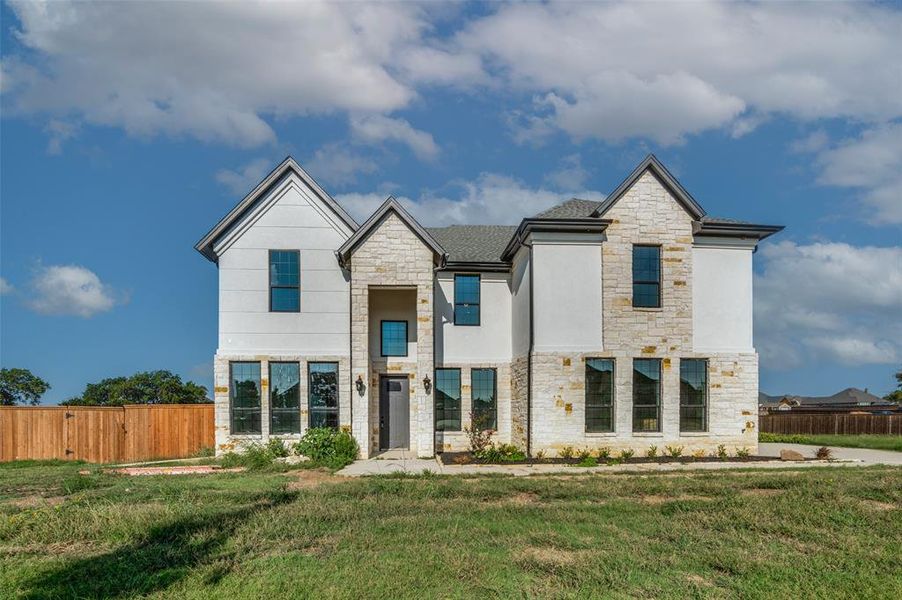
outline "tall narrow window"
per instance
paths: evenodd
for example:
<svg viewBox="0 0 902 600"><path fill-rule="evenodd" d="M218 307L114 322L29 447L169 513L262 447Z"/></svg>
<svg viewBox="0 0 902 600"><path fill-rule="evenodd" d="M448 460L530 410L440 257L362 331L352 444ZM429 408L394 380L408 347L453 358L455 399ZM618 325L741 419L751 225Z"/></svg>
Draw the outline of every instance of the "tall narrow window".
<svg viewBox="0 0 902 600"><path fill-rule="evenodd" d="M461 431L461 370L455 368L435 369L435 401L436 431Z"/></svg>
<svg viewBox="0 0 902 600"><path fill-rule="evenodd" d="M661 359L633 359L633 432L661 432Z"/></svg>
<svg viewBox="0 0 902 600"><path fill-rule="evenodd" d="M661 307L661 302L660 288L661 272L660 246L642 245L634 245L632 260L633 284L633 307Z"/></svg>
<svg viewBox="0 0 902 600"><path fill-rule="evenodd" d="M270 293L270 312L300 312L299 275L299 251L293 250L269 250Z"/></svg>
<svg viewBox="0 0 902 600"><path fill-rule="evenodd" d="M707 431L707 404L708 396L707 373L708 361L704 359L680 359L680 431L689 432L702 432Z"/></svg>
<svg viewBox="0 0 902 600"><path fill-rule="evenodd" d="M401 357L408 355L407 340L407 321L383 320L381 323L381 356L386 357L390 357L394 356Z"/></svg>
<svg viewBox="0 0 902 600"><path fill-rule="evenodd" d="M230 367L230 386L231 434L261 434L260 362L231 362Z"/></svg>
<svg viewBox="0 0 902 600"><path fill-rule="evenodd" d="M308 393L309 427L326 427L337 428L339 423L338 363L329 362L310 362L308 366Z"/></svg>
<svg viewBox="0 0 902 600"><path fill-rule="evenodd" d="M497 429L497 395L496 370L491 368L471 369L471 394L474 425L484 429Z"/></svg>
<svg viewBox="0 0 902 600"><path fill-rule="evenodd" d="M454 281L454 295L455 299L454 312L454 321L455 325L463 325L476 326L480 325L480 275L474 275L456 274Z"/></svg>
<svg viewBox="0 0 902 600"><path fill-rule="evenodd" d="M586 358L585 387L585 421L585 431L591 433L614 431L613 407L614 389L614 361L610 359Z"/></svg>
<svg viewBox="0 0 902 600"><path fill-rule="evenodd" d="M300 383L299 362L269 362L270 396L270 417L271 421L270 432L274 434L285 434L300 433Z"/></svg>

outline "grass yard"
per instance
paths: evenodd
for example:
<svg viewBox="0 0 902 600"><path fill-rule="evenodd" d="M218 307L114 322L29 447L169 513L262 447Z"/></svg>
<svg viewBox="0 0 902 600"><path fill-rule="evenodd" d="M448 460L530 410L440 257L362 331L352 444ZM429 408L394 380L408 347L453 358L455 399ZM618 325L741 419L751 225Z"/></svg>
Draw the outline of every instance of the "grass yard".
<svg viewBox="0 0 902 600"><path fill-rule="evenodd" d="M759 442L770 442L807 444L819 446L827 446L889 450L902 452L902 435L827 435L759 433Z"/></svg>
<svg viewBox="0 0 902 600"><path fill-rule="evenodd" d="M902 469L886 467L643 475L579 474L563 477L421 477L344 480L319 471L268 472L169 477L126 477L100 474L96 467L68 464L17 463L0 465L0 595L4 598L106 597L209 598L343 597L352 598L495 597L796 598L902 598L902 564L899 559L902 536Z"/></svg>

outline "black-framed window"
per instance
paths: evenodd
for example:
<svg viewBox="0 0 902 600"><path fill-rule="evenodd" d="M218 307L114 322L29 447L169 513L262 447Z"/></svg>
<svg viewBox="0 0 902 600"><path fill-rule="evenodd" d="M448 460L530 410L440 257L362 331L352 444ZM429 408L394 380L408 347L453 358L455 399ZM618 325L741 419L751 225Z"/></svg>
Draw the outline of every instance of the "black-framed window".
<svg viewBox="0 0 902 600"><path fill-rule="evenodd" d="M590 433L607 432L614 432L614 359L586 358L585 385L585 431Z"/></svg>
<svg viewBox="0 0 902 600"><path fill-rule="evenodd" d="M386 357L398 356L401 357L408 355L407 339L407 331L408 325L407 321L395 320L383 320L381 323L381 356Z"/></svg>
<svg viewBox="0 0 902 600"><path fill-rule="evenodd" d="M291 434L300 433L300 375L299 362L269 362L270 399L270 434Z"/></svg>
<svg viewBox="0 0 902 600"><path fill-rule="evenodd" d="M661 247L653 245L634 245L632 255L633 291L633 307L647 307L656 308L661 306Z"/></svg>
<svg viewBox="0 0 902 600"><path fill-rule="evenodd" d="M300 294L299 251L295 250L269 250L270 298L270 312L300 312Z"/></svg>
<svg viewBox="0 0 902 600"><path fill-rule="evenodd" d="M633 359L633 432L661 432L661 359Z"/></svg>
<svg viewBox="0 0 902 600"><path fill-rule="evenodd" d="M435 405L436 431L461 431L461 370L457 368L441 368L435 370Z"/></svg>
<svg viewBox="0 0 902 600"><path fill-rule="evenodd" d="M480 289L481 279L479 274L456 274L454 280L454 325L479 326L481 321L480 308Z"/></svg>
<svg viewBox="0 0 902 600"><path fill-rule="evenodd" d="M708 377L708 359L680 359L680 431L689 432L702 432L707 431Z"/></svg>
<svg viewBox="0 0 902 600"><path fill-rule="evenodd" d="M338 428L339 420L338 363L332 362L309 362L308 367L308 397L309 427L325 427Z"/></svg>
<svg viewBox="0 0 902 600"><path fill-rule="evenodd" d="M471 387L472 409L474 424L486 429L497 429L497 391L496 370L492 368L473 368L471 372Z"/></svg>
<svg viewBox="0 0 902 600"><path fill-rule="evenodd" d="M260 371L261 367L259 362L230 362L230 392L231 434L261 434L261 398Z"/></svg>

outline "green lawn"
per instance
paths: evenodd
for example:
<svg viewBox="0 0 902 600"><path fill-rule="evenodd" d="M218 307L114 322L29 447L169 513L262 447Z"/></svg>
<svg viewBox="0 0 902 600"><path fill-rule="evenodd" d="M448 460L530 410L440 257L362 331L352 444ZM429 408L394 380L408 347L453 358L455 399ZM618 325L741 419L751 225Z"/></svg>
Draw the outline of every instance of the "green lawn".
<svg viewBox="0 0 902 600"><path fill-rule="evenodd" d="M813 598L902 598L902 564L899 560L902 519L902 469L886 467L704 472L653 475L577 474L570 477L481 478L429 477L344 480L317 471L136 478L104 475L83 464L0 464L0 595L4 598L104 597L233 598L324 597L370 598L476 597Z"/></svg>
<svg viewBox="0 0 902 600"><path fill-rule="evenodd" d="M863 448L898 451L902 452L902 435L810 435L788 434L759 433L759 442L772 442L806 444L821 446L830 446L856 448Z"/></svg>

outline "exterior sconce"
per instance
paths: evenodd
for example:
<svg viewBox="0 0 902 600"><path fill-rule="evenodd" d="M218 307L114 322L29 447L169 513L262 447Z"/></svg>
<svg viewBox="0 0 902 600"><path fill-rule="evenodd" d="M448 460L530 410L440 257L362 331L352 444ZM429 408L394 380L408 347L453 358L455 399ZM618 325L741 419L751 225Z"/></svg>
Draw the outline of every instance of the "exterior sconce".
<svg viewBox="0 0 902 600"><path fill-rule="evenodd" d="M361 375L358 375L358 377L355 383L355 385L357 392L361 395L364 393L365 385Z"/></svg>
<svg viewBox="0 0 902 600"><path fill-rule="evenodd" d="M428 375L424 377L423 382L424 387L426 394L429 394L431 389L431 383L432 383Z"/></svg>

